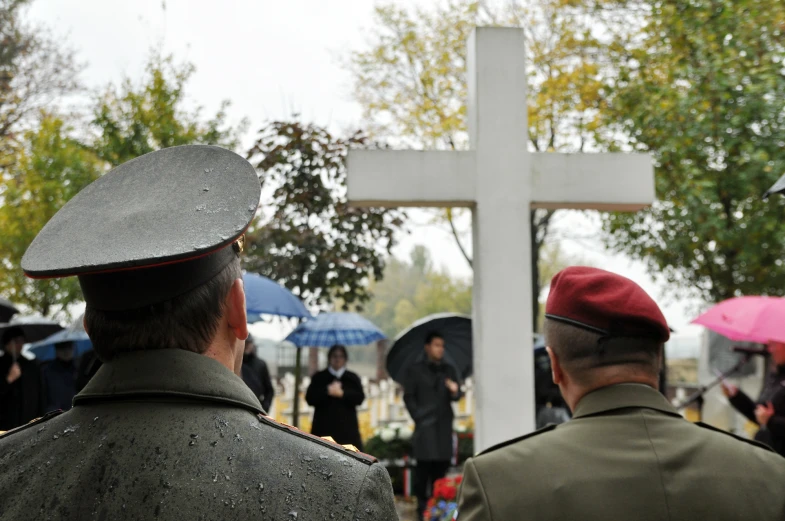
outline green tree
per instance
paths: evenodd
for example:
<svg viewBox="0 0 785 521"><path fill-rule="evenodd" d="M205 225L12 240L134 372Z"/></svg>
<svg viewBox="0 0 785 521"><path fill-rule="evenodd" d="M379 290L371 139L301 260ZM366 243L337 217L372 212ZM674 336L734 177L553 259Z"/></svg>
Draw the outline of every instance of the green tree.
<svg viewBox="0 0 785 521"><path fill-rule="evenodd" d="M176 63L172 56L164 57L154 53L147 64L144 77L138 85L129 78L125 79L119 89L112 85L104 92L94 110L92 123L97 135L94 145L96 153L111 164L116 166L141 155L163 148L188 144L213 144L235 150L245 126L245 121L236 127L227 125L225 111L230 102L224 101L216 114L204 122L200 109L187 110L186 86L196 68L190 63Z"/></svg>
<svg viewBox="0 0 785 521"><path fill-rule="evenodd" d="M24 133L24 138L10 147L11 159L0 173L0 228L3 232L0 242L0 293L47 316L67 316L67 306L82 298L75 279L31 282L23 276L20 266L21 258L32 240L42 227L71 197L110 167L159 148L191 143L212 143L230 147L236 144L240 129L226 125L223 109L205 124L200 118L200 110L185 111L187 82L194 69L190 64L176 65L172 58L161 58L154 54L149 62L143 80L137 85L127 78L119 90L110 87L95 106L92 123L93 135L77 139L75 132L63 119L53 115L44 115L35 128Z"/></svg>
<svg viewBox="0 0 785 521"><path fill-rule="evenodd" d="M43 115L37 130L26 132L21 147L17 148L12 167L3 178L0 188L4 202L0 208L0 276L0 293L6 295L13 301L28 306L33 310L45 316L68 317L67 306L80 298L81 294L75 278L36 280L26 279L20 267L21 259L29 244L44 225L63 205L81 189L99 176L104 165L86 145L72 137L72 129L67 126L62 119L49 115Z"/></svg>
<svg viewBox="0 0 785 521"><path fill-rule="evenodd" d="M346 203L345 160L349 147L368 146L366 138L359 134L344 138L336 138L323 128L295 121L279 121L270 123L260 130L257 141L246 155L259 170L266 205L248 233L248 246L245 261L246 269L269 277L280 282L309 304L326 307L338 303L344 310L352 306L359 310L370 295L367 280L373 277L381 277L385 264L385 257L394 244L396 233L402 225L402 213L396 210L352 208Z"/></svg>
<svg viewBox="0 0 785 521"><path fill-rule="evenodd" d="M24 132L33 126L41 109L51 110L51 106L63 96L73 92L79 87L78 76L81 67L76 63L73 52L63 45L62 39L54 36L48 28L32 25L24 19L24 10L31 0L0 0L0 146L6 163L15 157L15 152L8 147L24 136Z"/></svg>
<svg viewBox="0 0 785 521"><path fill-rule="evenodd" d="M649 152L655 157L657 201L651 209L637 214L608 214L604 221L607 243L614 249L646 261L653 273L661 274L680 291L714 302L743 294L785 294L785 220L785 200L778 197L764 202L759 196L785 171L785 5L781 0L694 0L689 2L667 1L605 6L605 10L634 9L629 19L637 19L642 29L631 34L612 32L619 76L608 80L608 124L619 135L626 136L625 149Z"/></svg>
<svg viewBox="0 0 785 521"><path fill-rule="evenodd" d="M392 338L413 322L434 313L451 312L470 314L472 305L471 286L469 282L451 277L448 273L434 269L427 249L420 244L412 250L409 262L391 257L387 262L384 279L370 282L369 287L373 295L362 314L381 328L388 338Z"/></svg>
<svg viewBox="0 0 785 521"><path fill-rule="evenodd" d="M531 150L581 152L592 147L602 105L602 67L599 60L605 51L604 45L592 35L589 17L573 17L565 9L564 0L544 0L514 3L508 9L495 11L471 0L449 0L430 10L420 8L409 10L390 4L376 8L376 29L370 49L353 52L350 56L348 67L354 77L356 98L363 106L366 122L376 135L410 147L446 149L465 149L468 145L466 114L466 41L475 25L516 25L524 28L528 49L529 143ZM546 241L553 211L533 209L531 217L533 296L533 318L537 324L540 248ZM469 265L472 259L464 248L453 220L454 209L443 213Z"/></svg>

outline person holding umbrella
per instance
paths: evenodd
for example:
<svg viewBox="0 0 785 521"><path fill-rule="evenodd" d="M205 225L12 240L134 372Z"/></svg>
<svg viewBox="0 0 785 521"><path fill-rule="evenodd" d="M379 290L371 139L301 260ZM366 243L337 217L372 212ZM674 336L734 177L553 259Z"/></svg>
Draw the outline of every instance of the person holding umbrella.
<svg viewBox="0 0 785 521"><path fill-rule="evenodd" d="M418 515L423 518L429 495L428 490L436 480L443 478L449 468L453 453L453 420L454 416L451 402L459 400L462 396L457 372L454 367L444 362L445 345L443 336L439 332L433 331L426 336L425 347L426 358L411 366L404 383L404 402L415 424L415 430L412 441L413 445L413 455L417 462L414 475L414 491L418 501Z"/></svg>
<svg viewBox="0 0 785 521"><path fill-rule="evenodd" d="M314 408L314 414L311 433L318 436L329 436L339 444L352 445L362 451L362 442L357 417L356 408L362 404L365 397L360 377L354 372L347 370L348 355L345 346L336 343L328 350L328 368L314 374L306 393L306 402Z"/></svg>
<svg viewBox="0 0 785 521"><path fill-rule="evenodd" d="M781 455L785 455L785 342L772 341L767 344L767 351L771 357L771 366L765 379L763 388L757 401L753 401L747 394L734 385L723 381L721 383L723 393L735 409L760 427L755 436L755 440L765 443Z"/></svg>
<svg viewBox="0 0 785 521"><path fill-rule="evenodd" d="M25 336L22 328L15 326L4 330L0 342L4 352L0 358L0 431L6 431L24 424L42 415L44 411L44 397L41 373L37 363L21 356L22 349L25 343Z"/></svg>

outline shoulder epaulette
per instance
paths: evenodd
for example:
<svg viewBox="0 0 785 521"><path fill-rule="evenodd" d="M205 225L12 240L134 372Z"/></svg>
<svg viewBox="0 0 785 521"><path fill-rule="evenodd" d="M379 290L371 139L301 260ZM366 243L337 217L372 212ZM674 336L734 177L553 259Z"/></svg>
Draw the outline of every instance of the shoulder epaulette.
<svg viewBox="0 0 785 521"><path fill-rule="evenodd" d="M41 417L32 420L26 424L17 427L8 431L0 431L0 439L7 437L31 427L40 424L49 420L63 413L63 410L57 410L48 413Z"/></svg>
<svg viewBox="0 0 785 521"><path fill-rule="evenodd" d="M775 452L772 448L765 444L757 441L740 436L735 434L701 422L695 422L695 425L710 430L727 435L736 439L766 450L771 452Z"/></svg>
<svg viewBox="0 0 785 521"><path fill-rule="evenodd" d="M277 421L270 417L261 414L257 414L258 419L263 423L278 429L315 443L343 453L353 458L366 464L370 465L378 461L375 457L361 452L352 445L342 445L337 443L330 437L320 437L303 431L290 425Z"/></svg>
<svg viewBox="0 0 785 521"><path fill-rule="evenodd" d="M477 456L480 456L494 451L510 445L527 439L552 430L558 426L554 424L550 424L540 429L528 434L502 442L487 449L479 453Z"/></svg>

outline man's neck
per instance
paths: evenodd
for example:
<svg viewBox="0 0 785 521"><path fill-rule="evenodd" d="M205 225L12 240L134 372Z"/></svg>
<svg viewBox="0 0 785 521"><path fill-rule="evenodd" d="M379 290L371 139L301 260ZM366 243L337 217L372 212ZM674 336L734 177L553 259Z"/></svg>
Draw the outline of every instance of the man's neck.
<svg viewBox="0 0 785 521"><path fill-rule="evenodd" d="M654 389L658 388L658 382L650 377L642 375L636 376L632 375L628 375L623 377L609 378L595 381L593 384L579 387L571 391L566 392L564 397L567 404L571 411L573 411L582 398L594 391L604 388L622 384L638 384L645 385Z"/></svg>

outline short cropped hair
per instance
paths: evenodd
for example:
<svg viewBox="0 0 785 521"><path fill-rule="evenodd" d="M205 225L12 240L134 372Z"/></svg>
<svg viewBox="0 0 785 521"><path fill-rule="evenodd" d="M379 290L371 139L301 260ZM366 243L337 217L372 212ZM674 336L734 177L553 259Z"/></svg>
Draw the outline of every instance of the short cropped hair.
<svg viewBox="0 0 785 521"><path fill-rule="evenodd" d="M554 351L565 371L579 380L591 378L592 371L601 367L618 366L627 366L654 376L659 375L663 343L654 339L638 337L615 337L605 338L602 334L552 319L546 318L544 322L544 334L547 345Z"/></svg>
<svg viewBox="0 0 785 521"><path fill-rule="evenodd" d="M86 326L96 354L106 363L123 353L157 349L181 349L201 354L205 352L216 334L220 320L223 315L225 299L234 281L242 276L238 257L206 283L168 301L129 311L98 311L87 306L85 313Z"/></svg>
<svg viewBox="0 0 785 521"><path fill-rule="evenodd" d="M432 331L428 332L425 338L425 345L427 345L431 344L434 339L438 338L444 340L444 338L440 332L436 331Z"/></svg>

